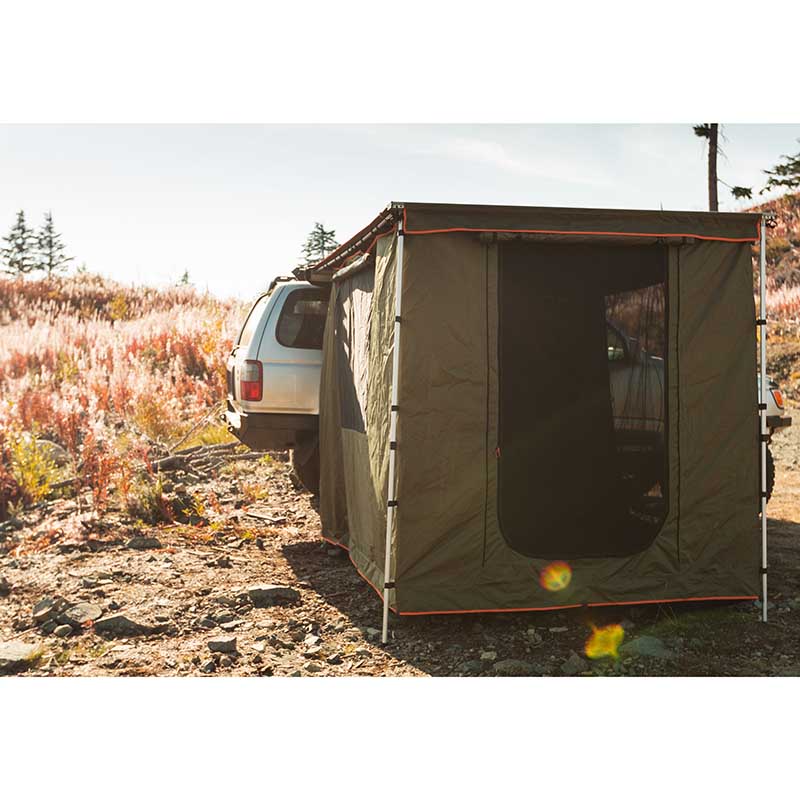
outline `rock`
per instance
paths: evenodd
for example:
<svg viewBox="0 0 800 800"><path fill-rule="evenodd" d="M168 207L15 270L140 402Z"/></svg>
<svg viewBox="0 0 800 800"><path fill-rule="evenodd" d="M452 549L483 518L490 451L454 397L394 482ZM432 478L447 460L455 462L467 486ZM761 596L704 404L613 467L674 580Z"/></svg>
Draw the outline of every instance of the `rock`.
<svg viewBox="0 0 800 800"><path fill-rule="evenodd" d="M203 664L200 668L201 672L208 674L212 673L216 671L216 664L212 658Z"/></svg>
<svg viewBox="0 0 800 800"><path fill-rule="evenodd" d="M458 672L468 675L476 675L484 672L487 667L487 662L479 660L470 660L462 663L457 667Z"/></svg>
<svg viewBox="0 0 800 800"><path fill-rule="evenodd" d="M322 671L323 667L319 663L313 662L307 662L304 667L307 672L312 673L316 673Z"/></svg>
<svg viewBox="0 0 800 800"><path fill-rule="evenodd" d="M319 644L322 639L318 636L313 634L309 634L304 638L304 642L308 647L313 647Z"/></svg>
<svg viewBox="0 0 800 800"><path fill-rule="evenodd" d="M162 544L157 538L138 535L128 540L125 546L129 549L139 550L156 549L162 549Z"/></svg>
<svg viewBox="0 0 800 800"><path fill-rule="evenodd" d="M50 620L43 624L40 629L42 634L48 635L54 632L59 623L55 620Z"/></svg>
<svg viewBox="0 0 800 800"><path fill-rule="evenodd" d="M36 445L42 455L51 461L56 467L62 467L71 463L71 459L68 452L61 446L56 443L46 439L36 439Z"/></svg>
<svg viewBox="0 0 800 800"><path fill-rule="evenodd" d="M552 633L559 633L566 632L568 631L568 627L564 626L559 626L561 627L552 627L548 629Z"/></svg>
<svg viewBox="0 0 800 800"><path fill-rule="evenodd" d="M70 635L73 631L72 625L67 624L59 624L53 631L53 635L60 637L65 637Z"/></svg>
<svg viewBox="0 0 800 800"><path fill-rule="evenodd" d="M95 588L98 584L97 580L93 578L89 577L84 577L81 582L82 588Z"/></svg>
<svg viewBox="0 0 800 800"><path fill-rule="evenodd" d="M9 642L0 642L0 674L23 671L33 666L43 651L39 646L16 641Z"/></svg>
<svg viewBox="0 0 800 800"><path fill-rule="evenodd" d="M367 627L364 632L368 639L372 639L376 638L380 636L381 632L380 630L372 627Z"/></svg>
<svg viewBox="0 0 800 800"><path fill-rule="evenodd" d="M674 654L666 647L662 640L652 636L640 636L624 644L620 649L620 653L624 655L637 656L643 656L663 660L667 660L673 658Z"/></svg>
<svg viewBox="0 0 800 800"><path fill-rule="evenodd" d="M260 608L286 604L298 601L300 598L299 592L290 587L268 584L251 586L247 588L246 592L253 605Z"/></svg>
<svg viewBox="0 0 800 800"><path fill-rule="evenodd" d="M337 665L342 663L342 659L340 655L336 654L332 654L326 658L326 662L331 665Z"/></svg>
<svg viewBox="0 0 800 800"><path fill-rule="evenodd" d="M225 653L235 653L237 650L237 639L233 636L227 636L223 637L218 637L207 642L207 646L212 652Z"/></svg>
<svg viewBox="0 0 800 800"><path fill-rule="evenodd" d="M481 661L494 662L497 658L497 653L494 651L483 651L480 655Z"/></svg>
<svg viewBox="0 0 800 800"><path fill-rule="evenodd" d="M365 648L360 648L355 651L355 655L365 657L371 657L372 653L369 649Z"/></svg>
<svg viewBox="0 0 800 800"><path fill-rule="evenodd" d="M117 614L99 619L94 623L94 629L96 633L110 637L123 637L144 635L152 632L152 627L135 621L122 614Z"/></svg>
<svg viewBox="0 0 800 800"><path fill-rule="evenodd" d="M11 588L6 578L0 575L0 597L5 597L9 595L11 591Z"/></svg>
<svg viewBox="0 0 800 800"><path fill-rule="evenodd" d="M64 624L70 625L74 628L82 628L88 623L93 622L101 617L103 612L101 607L97 605L89 603L79 603L69 608L59 617L59 621Z"/></svg>
<svg viewBox="0 0 800 800"><path fill-rule="evenodd" d="M232 657L226 654L221 656L219 663L220 667L226 668L232 666L234 662Z"/></svg>
<svg viewBox="0 0 800 800"><path fill-rule="evenodd" d="M513 659L508 659L495 662L492 667L495 674L503 676L529 676L539 674L539 670L534 665L524 661Z"/></svg>
<svg viewBox="0 0 800 800"><path fill-rule="evenodd" d="M569 657L561 666L561 672L565 675L570 676L574 676L588 670L589 667L587 662L572 650Z"/></svg>
<svg viewBox="0 0 800 800"><path fill-rule="evenodd" d="M226 611L219 614L211 615L215 623L221 625L234 621L236 618L234 614L230 612Z"/></svg>
<svg viewBox="0 0 800 800"><path fill-rule="evenodd" d="M33 608L32 615L35 624L42 624L57 617L67 605L67 601L62 596L53 596L41 599Z"/></svg>
<svg viewBox="0 0 800 800"><path fill-rule="evenodd" d="M307 658L316 658L321 652L322 648L318 646L308 647L303 653L303 656Z"/></svg>
<svg viewBox="0 0 800 800"><path fill-rule="evenodd" d="M203 627L208 628L212 628L216 627L217 623L213 618L207 616L199 619L197 624Z"/></svg>
<svg viewBox="0 0 800 800"><path fill-rule="evenodd" d="M230 558L226 555L222 555L212 561L211 564L213 567L220 568L230 568L231 566Z"/></svg>
<svg viewBox="0 0 800 800"><path fill-rule="evenodd" d="M525 636L530 644L535 645L542 643L543 639L542 635L535 628L531 628L527 629Z"/></svg>
<svg viewBox="0 0 800 800"><path fill-rule="evenodd" d="M230 621L220 624L220 628L225 631L228 632L232 631L243 624L243 620L234 619Z"/></svg>
<svg viewBox="0 0 800 800"><path fill-rule="evenodd" d="M265 652L267 646L262 642L256 642L251 645L251 649L255 651L260 654Z"/></svg>

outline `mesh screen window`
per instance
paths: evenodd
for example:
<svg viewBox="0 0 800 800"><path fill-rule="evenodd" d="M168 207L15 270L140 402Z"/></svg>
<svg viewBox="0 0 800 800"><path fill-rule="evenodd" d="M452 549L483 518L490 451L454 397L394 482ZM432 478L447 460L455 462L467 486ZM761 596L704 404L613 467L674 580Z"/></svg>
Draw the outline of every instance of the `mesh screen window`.
<svg viewBox="0 0 800 800"><path fill-rule="evenodd" d="M667 321L666 287L667 251L665 246L564 245L512 242L501 246L499 285L499 409L498 512L502 535L513 549L529 557L564 558L626 555L644 550L655 539L665 519L667 507L666 395Z"/></svg>

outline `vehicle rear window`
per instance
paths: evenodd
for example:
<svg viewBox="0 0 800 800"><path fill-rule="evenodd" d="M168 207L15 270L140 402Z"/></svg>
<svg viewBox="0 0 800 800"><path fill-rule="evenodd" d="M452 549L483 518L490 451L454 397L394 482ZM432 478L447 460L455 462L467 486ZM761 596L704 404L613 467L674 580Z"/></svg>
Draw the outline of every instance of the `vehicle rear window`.
<svg viewBox="0 0 800 800"><path fill-rule="evenodd" d="M328 294L321 288L294 289L286 299L277 325L276 338L281 345L292 348L321 350L323 345L323 337L328 304Z"/></svg>
<svg viewBox="0 0 800 800"><path fill-rule="evenodd" d="M237 343L240 347L245 348L249 346L268 301L268 296L264 295L258 299L251 310L241 332Z"/></svg>

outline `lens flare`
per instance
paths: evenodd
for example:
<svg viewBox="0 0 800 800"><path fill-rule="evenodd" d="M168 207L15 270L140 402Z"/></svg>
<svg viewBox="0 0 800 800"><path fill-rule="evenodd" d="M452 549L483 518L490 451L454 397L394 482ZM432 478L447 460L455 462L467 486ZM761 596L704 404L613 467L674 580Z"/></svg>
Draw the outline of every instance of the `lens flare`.
<svg viewBox="0 0 800 800"><path fill-rule="evenodd" d="M613 624L598 628L592 624L592 632L585 646L585 654L592 659L599 659L607 656L618 660L618 649L624 638L624 630L620 624Z"/></svg>
<svg viewBox="0 0 800 800"><path fill-rule="evenodd" d="M566 588L570 584L572 576L572 569L566 562L560 561L549 563L541 572L539 578L540 585L545 589L552 592L560 591Z"/></svg>

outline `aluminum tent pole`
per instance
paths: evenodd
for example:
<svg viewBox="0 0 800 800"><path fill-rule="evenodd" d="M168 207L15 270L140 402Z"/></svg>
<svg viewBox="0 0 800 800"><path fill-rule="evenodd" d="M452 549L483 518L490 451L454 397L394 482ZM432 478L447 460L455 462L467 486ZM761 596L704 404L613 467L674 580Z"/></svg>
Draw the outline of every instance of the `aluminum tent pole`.
<svg viewBox="0 0 800 800"><path fill-rule="evenodd" d="M760 335L760 392L759 405L760 427L760 463L761 485L760 500L762 550L761 567L762 589L762 621L767 623L767 457L767 418L766 414L767 402L766 347L767 330L766 321L766 237L767 215L762 214L760 230L760 259L759 282L760 298L758 323Z"/></svg>
<svg viewBox="0 0 800 800"><path fill-rule="evenodd" d="M397 504L396 489L396 477L398 401L399 367L403 268L404 240L403 221L402 216L398 223L397 234L397 250L395 272L395 310L390 418L387 505L385 545L383 600L382 641L386 645L388 637L389 592L394 586L394 581L390 580L391 566L391 539Z"/></svg>

